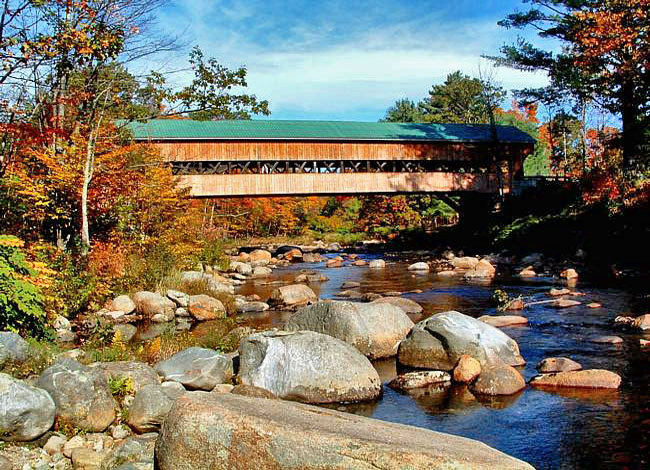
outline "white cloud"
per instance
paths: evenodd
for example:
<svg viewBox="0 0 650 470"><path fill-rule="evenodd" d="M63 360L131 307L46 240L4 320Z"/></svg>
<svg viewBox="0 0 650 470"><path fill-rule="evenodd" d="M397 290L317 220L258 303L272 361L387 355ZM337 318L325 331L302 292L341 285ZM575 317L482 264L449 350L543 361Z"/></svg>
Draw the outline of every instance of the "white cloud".
<svg viewBox="0 0 650 470"><path fill-rule="evenodd" d="M458 70L470 75L477 75L480 67L485 68L487 62L480 58L482 54L497 54L500 44L513 40L513 35L498 27L493 20L455 22L441 21L432 16L413 19L383 26L365 23L361 17L349 34L336 36L334 25L325 21L294 20L286 30L277 31L270 17L248 18L254 13L241 2L227 4L205 0L185 0L181 9L160 18L164 28L178 31L190 23L191 27L187 31L191 42L199 44L206 55L216 57L228 66L247 65L249 89L260 98L268 99L274 114L286 117L297 115L316 118L341 117L378 119L396 99L407 97L417 100L426 95L432 84L442 82L448 73ZM495 70L495 79L508 89L544 85L546 76L500 68ZM247 18L255 24L247 29L238 21ZM179 75L175 81L182 82L187 76Z"/></svg>

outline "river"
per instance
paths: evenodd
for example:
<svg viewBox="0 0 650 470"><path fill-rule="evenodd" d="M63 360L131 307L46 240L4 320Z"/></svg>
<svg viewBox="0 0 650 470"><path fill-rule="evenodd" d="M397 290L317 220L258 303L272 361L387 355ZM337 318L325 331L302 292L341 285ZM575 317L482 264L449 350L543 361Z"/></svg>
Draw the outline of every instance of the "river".
<svg viewBox="0 0 650 470"><path fill-rule="evenodd" d="M558 311L542 304L528 307L522 314L529 318L529 326L504 328L504 332L516 340L527 363L521 370L527 381L536 374L535 366L543 357L567 356L581 363L584 368L603 368L622 375L622 385L619 391L569 390L553 393L530 388L510 397L491 399L476 398L463 387L454 386L448 390L426 389L406 394L384 387L382 398L375 402L335 407L342 410L388 421L412 425L476 439L504 452L529 462L539 469L578 468L650 468L650 352L643 352L638 345L641 335L614 331L611 324L617 315L646 313L635 310L640 290L579 282L575 289L587 295L578 298L584 305ZM414 274L407 271L408 259L397 259L382 270L373 270L363 267L324 268L323 264L298 264L276 269L270 279L249 281L238 289L239 294L258 294L265 300L276 286L268 281L292 281L301 269L311 269L326 275L330 280L309 285L323 299L335 298L343 281L358 281L362 292L423 291L404 295L424 306L424 314L410 316L416 322L432 314L452 309L476 317L486 314L498 314L489 299L495 289L500 288L512 295L522 295L528 301L548 299L548 289L562 285L561 281L552 278L516 279L499 279L490 283L438 278L435 274ZM252 326L281 327L291 313L273 312L248 321ZM396 376L397 366L394 359L374 362L385 385ZM589 341L590 337L614 334L624 338L623 345L597 344ZM583 306L589 302L602 302L603 308L591 309Z"/></svg>

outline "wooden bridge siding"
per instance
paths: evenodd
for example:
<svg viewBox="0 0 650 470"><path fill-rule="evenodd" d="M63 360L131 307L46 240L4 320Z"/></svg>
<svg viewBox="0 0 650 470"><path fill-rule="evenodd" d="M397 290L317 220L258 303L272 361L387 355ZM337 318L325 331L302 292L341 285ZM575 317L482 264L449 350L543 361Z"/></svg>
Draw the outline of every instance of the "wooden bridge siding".
<svg viewBox="0 0 650 470"><path fill-rule="evenodd" d="M478 161L490 158L489 146L482 144L463 143L371 142L327 142L283 141L180 141L161 141L151 143L158 148L166 161L255 161L268 160L272 161L295 160L394 160L433 159L451 161ZM501 144L500 157L506 159L517 158L522 152L526 153L528 145L516 144Z"/></svg>
<svg viewBox="0 0 650 470"><path fill-rule="evenodd" d="M177 177L179 185L190 188L191 196L198 197L263 196L318 195L377 193L442 192L469 191L489 193L497 191L497 179L495 174L478 174L431 172L429 173L382 173L296 174L272 174L264 175L248 174L226 175L186 175Z"/></svg>

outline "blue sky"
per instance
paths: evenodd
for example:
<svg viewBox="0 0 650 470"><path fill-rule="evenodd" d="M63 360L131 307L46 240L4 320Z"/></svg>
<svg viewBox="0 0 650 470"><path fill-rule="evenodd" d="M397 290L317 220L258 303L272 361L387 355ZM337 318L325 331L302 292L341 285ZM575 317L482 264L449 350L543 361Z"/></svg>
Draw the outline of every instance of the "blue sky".
<svg viewBox="0 0 650 470"><path fill-rule="evenodd" d="M269 100L273 119L338 119L376 121L397 98L408 97L416 100L426 95L432 84L442 82L448 73L460 70L473 76L492 67L480 54L496 54L503 43L512 41L521 33L500 28L496 23L508 13L526 7L518 0L397 1L393 0L323 1L229 0L178 0L159 14L161 29L183 36L189 46L199 45L206 55L215 57L229 67L244 65L248 68L249 90L260 98ZM499 68L494 70L495 79L508 89L545 84L545 76ZM171 70L182 68L187 50L182 55L172 56L146 66ZM181 73L172 80L181 85L188 77Z"/></svg>

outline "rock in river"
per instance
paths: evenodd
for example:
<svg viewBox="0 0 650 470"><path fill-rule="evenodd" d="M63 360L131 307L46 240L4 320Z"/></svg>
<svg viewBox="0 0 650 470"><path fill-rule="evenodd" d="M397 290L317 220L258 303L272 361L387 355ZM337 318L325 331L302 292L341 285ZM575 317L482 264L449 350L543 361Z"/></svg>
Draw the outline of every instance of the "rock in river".
<svg viewBox="0 0 650 470"><path fill-rule="evenodd" d="M4 373L0 373L0 432L2 440L9 441L28 441L38 438L51 428L54 422L55 412L55 403L46 391L29 385Z"/></svg>
<svg viewBox="0 0 650 470"><path fill-rule="evenodd" d="M418 271L422 272L430 270L430 266L425 262L418 262L410 265L408 268L409 271Z"/></svg>
<svg viewBox="0 0 650 470"><path fill-rule="evenodd" d="M525 388L526 384L520 372L513 367L506 364L494 364L482 368L481 372L477 379L471 386L471 390L476 393L487 395L511 395L520 391Z"/></svg>
<svg viewBox="0 0 650 470"><path fill-rule="evenodd" d="M618 336L607 335L603 336L599 336L591 338L590 341L594 343L605 344L619 344L623 343L623 339Z"/></svg>
<svg viewBox="0 0 650 470"><path fill-rule="evenodd" d="M315 304L302 308L290 318L285 329L289 331L308 330L333 336L355 347L363 354L372 359L395 356L400 341L403 340L413 326L413 322L407 316L402 309L390 304L362 303L357 303L342 301L320 301Z"/></svg>
<svg viewBox="0 0 650 470"><path fill-rule="evenodd" d="M406 338L401 342L398 352L398 359L401 364L413 367L448 371L454 368L462 355L466 354L478 360L482 365L501 362L511 365L522 365L526 362L520 354L518 346L516 342L500 330L481 321L455 311L449 311L434 315L416 324Z"/></svg>
<svg viewBox="0 0 650 470"><path fill-rule="evenodd" d="M616 389L620 386L621 378L618 374L610 371L599 369L586 369L588 370L571 371L539 375L531 380L530 385L536 387L547 387L551 388L560 387L589 388L595 388Z"/></svg>
<svg viewBox="0 0 650 470"><path fill-rule="evenodd" d="M478 258L474 257L457 257L450 260L450 262L454 268L454 269L459 270L468 270L473 269L477 266L479 262Z"/></svg>
<svg viewBox="0 0 650 470"><path fill-rule="evenodd" d="M261 249L255 249L257 250L253 250L250 254L250 261L252 262L264 260L270 262L272 258L272 254L269 251Z"/></svg>
<svg viewBox="0 0 650 470"><path fill-rule="evenodd" d="M526 317L514 315L500 315L496 316L488 315L484 315L480 317L479 316L479 320L490 325L498 328L502 327L515 326L528 325L528 320Z"/></svg>
<svg viewBox="0 0 650 470"><path fill-rule="evenodd" d="M381 392L381 383L377 372L368 359L352 346L334 337L310 331L287 332L277 331L267 331L253 334L242 340L239 350L241 383L266 389L281 398L313 403L354 402L377 398Z"/></svg>
<svg viewBox="0 0 650 470"><path fill-rule="evenodd" d="M481 373L481 367L480 362L468 355L462 355L453 371L453 378L455 382L462 383L470 383L476 379Z"/></svg>
<svg viewBox="0 0 650 470"><path fill-rule="evenodd" d="M157 470L205 470L233 468L240 470L256 470L270 468L279 470L354 469L406 469L413 470L448 469L499 470L532 469L530 465L493 449L482 443L469 439L302 404L227 394L217 394L194 392L178 399L163 425L156 444L155 458Z"/></svg>
<svg viewBox="0 0 650 470"><path fill-rule="evenodd" d="M103 371L85 366L71 359L63 359L44 371L36 382L36 386L47 391L53 399L56 405L56 415L71 425L83 430L91 432L102 432L112 423L115 418L116 403L110 392L106 377Z"/></svg>
<svg viewBox="0 0 650 470"><path fill-rule="evenodd" d="M195 295L189 297L189 312L196 320L200 321L213 320L226 317L226 311L221 301L205 294Z"/></svg>
<svg viewBox="0 0 650 470"><path fill-rule="evenodd" d="M317 297L313 290L303 284L294 284L280 287L274 290L269 300L269 304L279 305L283 306L292 307L303 305L317 300Z"/></svg>
<svg viewBox="0 0 650 470"><path fill-rule="evenodd" d="M380 259L375 259L377 260L371 260L367 266L371 269L382 269L386 267L386 264L384 260Z"/></svg>
<svg viewBox="0 0 650 470"><path fill-rule="evenodd" d="M537 364L536 369L541 373L551 373L573 371L581 370L582 366L578 363L568 358L562 357L551 357L544 359Z"/></svg>
<svg viewBox="0 0 650 470"><path fill-rule="evenodd" d="M133 294L133 300L135 303L137 312L144 316L146 318L161 322L174 320L176 305L172 300L157 293L145 291L141 291Z"/></svg>
<svg viewBox="0 0 650 470"><path fill-rule="evenodd" d="M581 305L581 302L569 299L561 298L559 299L558 299L548 303L548 305L552 307L557 309L561 309L568 308L576 306Z"/></svg>
<svg viewBox="0 0 650 470"><path fill-rule="evenodd" d="M402 309L405 313L412 314L420 314L423 310L422 306L416 302L410 299L402 297L390 296L388 297L382 297L373 301L372 303L380 303L378 304L386 303L394 305Z"/></svg>
<svg viewBox="0 0 650 470"><path fill-rule="evenodd" d="M230 358L211 349L196 347L190 347L173 355L169 358L156 364L154 368L164 380L179 382L188 389L211 390L219 383L228 383L233 375L233 364Z"/></svg>
<svg viewBox="0 0 650 470"><path fill-rule="evenodd" d="M416 371L399 375L388 384L392 388L399 390L407 390L417 388L427 387L433 385L439 385L444 386L449 385L451 381L451 377L447 372L441 371Z"/></svg>

